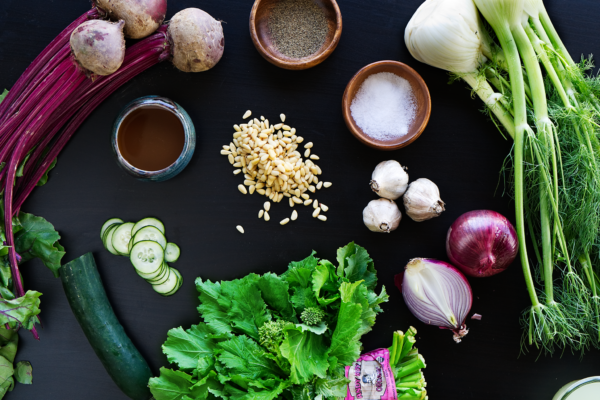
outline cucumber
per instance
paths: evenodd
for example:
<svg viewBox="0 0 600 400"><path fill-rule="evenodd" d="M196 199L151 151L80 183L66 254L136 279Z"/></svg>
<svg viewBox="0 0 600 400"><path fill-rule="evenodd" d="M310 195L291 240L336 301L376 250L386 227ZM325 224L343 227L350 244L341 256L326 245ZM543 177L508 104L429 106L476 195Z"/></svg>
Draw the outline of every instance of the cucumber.
<svg viewBox="0 0 600 400"><path fill-rule="evenodd" d="M103 238L103 236L107 229L112 225L116 223L121 223L125 222L121 219L119 218L111 218L104 223L101 229L101 233L100 234L101 238Z"/></svg>
<svg viewBox="0 0 600 400"><path fill-rule="evenodd" d="M165 237L156 227L152 226L146 226L137 231L130 242L130 246L132 247L138 242L147 240L154 241L160 244L164 250L167 246L167 242Z"/></svg>
<svg viewBox="0 0 600 400"><path fill-rule="evenodd" d="M141 220L137 222L134 226L132 230L132 235L134 235L142 228L146 226L153 226L157 228L164 236L165 232L165 228L163 223L159 220L155 218L149 217Z"/></svg>
<svg viewBox="0 0 600 400"><path fill-rule="evenodd" d="M180 248L174 243L170 243L170 242L166 244L165 253L165 261L170 262L176 262L178 259L180 255Z"/></svg>
<svg viewBox="0 0 600 400"><path fill-rule="evenodd" d="M130 259L135 269L140 273L148 275L159 271L164 261L164 251L161 245L153 241L142 241L135 244L132 248L130 255Z"/></svg>
<svg viewBox="0 0 600 400"><path fill-rule="evenodd" d="M64 290L72 311L96 354L113 380L122 391L133 400L149 400L152 396L147 386L149 380L153 375L146 361L133 344L116 317L106 295L92 254L88 253L63 266L59 270Z"/></svg>
<svg viewBox="0 0 600 400"><path fill-rule="evenodd" d="M117 253L121 255L125 256L129 255L128 245L132 235L132 229L135 223L129 222L120 225L115 231L112 236L112 245Z"/></svg>
<svg viewBox="0 0 600 400"><path fill-rule="evenodd" d="M141 272L136 269L137 274L147 281L154 281L160 279L166 275L168 276L168 271L169 267L163 261L163 263L158 270L152 273L147 273L149 274L143 273Z"/></svg>

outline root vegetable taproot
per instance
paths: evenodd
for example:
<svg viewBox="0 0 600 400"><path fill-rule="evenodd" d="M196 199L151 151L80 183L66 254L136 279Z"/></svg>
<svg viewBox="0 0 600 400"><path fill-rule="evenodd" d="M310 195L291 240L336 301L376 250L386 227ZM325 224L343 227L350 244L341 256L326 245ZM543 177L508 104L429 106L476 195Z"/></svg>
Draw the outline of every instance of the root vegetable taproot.
<svg viewBox="0 0 600 400"><path fill-rule="evenodd" d="M110 19L115 21L124 20L125 24L124 33L127 38L138 39L144 38L155 32L165 19L167 8L167 0L94 0L95 6L106 13Z"/></svg>
<svg viewBox="0 0 600 400"><path fill-rule="evenodd" d="M123 32L123 28L126 23L122 20L116 23L100 20L91 20L83 23L76 28L72 33L70 37L70 44L71 50L78 64L86 70L95 74L103 76L112 74L122 65L125 55L125 40Z"/></svg>

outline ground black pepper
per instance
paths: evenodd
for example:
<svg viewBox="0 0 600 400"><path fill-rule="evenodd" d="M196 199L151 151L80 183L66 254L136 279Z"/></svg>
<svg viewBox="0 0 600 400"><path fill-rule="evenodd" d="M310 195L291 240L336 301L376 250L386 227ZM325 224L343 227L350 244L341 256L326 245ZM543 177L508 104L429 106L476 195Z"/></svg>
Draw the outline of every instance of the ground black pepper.
<svg viewBox="0 0 600 400"><path fill-rule="evenodd" d="M328 27L327 20L322 9L313 0L281 0L275 6L269 20L269 26L275 46L283 54L291 58L301 58L309 56L317 52L321 47L325 41L328 31Z"/></svg>

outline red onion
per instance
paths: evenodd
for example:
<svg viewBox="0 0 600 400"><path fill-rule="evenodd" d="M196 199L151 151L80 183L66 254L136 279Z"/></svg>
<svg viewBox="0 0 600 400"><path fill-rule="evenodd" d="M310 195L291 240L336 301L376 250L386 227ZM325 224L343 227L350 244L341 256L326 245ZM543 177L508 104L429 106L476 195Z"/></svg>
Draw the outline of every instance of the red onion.
<svg viewBox="0 0 600 400"><path fill-rule="evenodd" d="M453 223L448 232L446 242L447 255L452 263L468 276L479 277L488 277L503 271L512 263L518 252L518 241L515 229L511 223L503 216L495 211L487 210L477 210L468 212L462 215Z"/></svg>
<svg viewBox="0 0 600 400"><path fill-rule="evenodd" d="M454 332L454 339L458 344L468 332L465 321L472 304L472 292L468 281L456 268L449 264L441 261L431 259L415 258L406 265L402 280L402 293L406 304L414 316L424 323L437 326L443 329L448 329Z"/></svg>

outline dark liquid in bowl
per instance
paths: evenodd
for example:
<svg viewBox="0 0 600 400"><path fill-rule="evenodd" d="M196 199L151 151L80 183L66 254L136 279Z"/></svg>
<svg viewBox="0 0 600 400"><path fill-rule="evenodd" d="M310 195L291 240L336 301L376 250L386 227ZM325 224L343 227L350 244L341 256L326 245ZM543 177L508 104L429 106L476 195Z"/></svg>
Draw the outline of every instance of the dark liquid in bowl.
<svg viewBox="0 0 600 400"><path fill-rule="evenodd" d="M147 171L157 171L168 167L173 164L182 153L185 141L183 124L175 114L163 108L154 106L148 106L133 111L124 119L119 128L117 141L120 152L127 162L136 168Z"/></svg>

